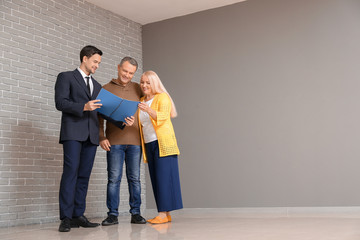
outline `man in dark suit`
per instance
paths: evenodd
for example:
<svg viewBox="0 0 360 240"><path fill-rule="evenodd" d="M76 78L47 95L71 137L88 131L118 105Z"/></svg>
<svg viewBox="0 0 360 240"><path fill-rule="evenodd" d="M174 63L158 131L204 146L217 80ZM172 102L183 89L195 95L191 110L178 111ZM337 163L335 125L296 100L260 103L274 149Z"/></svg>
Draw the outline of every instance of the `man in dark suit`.
<svg viewBox="0 0 360 240"><path fill-rule="evenodd" d="M80 53L80 59L81 63L79 67L73 71L63 72L58 75L55 86L55 102L57 110L62 112L60 136L60 143L63 144L64 161L63 166L63 172L60 185L59 197L60 217L61 223L59 227L59 232L69 232L72 227L96 227L100 224L90 222L84 215L86 204L86 198L89 180L97 148L99 144L99 126L97 114L94 110L101 107L100 100L94 100L101 89L101 85L92 77L101 62L102 51L93 46L85 46Z"/></svg>

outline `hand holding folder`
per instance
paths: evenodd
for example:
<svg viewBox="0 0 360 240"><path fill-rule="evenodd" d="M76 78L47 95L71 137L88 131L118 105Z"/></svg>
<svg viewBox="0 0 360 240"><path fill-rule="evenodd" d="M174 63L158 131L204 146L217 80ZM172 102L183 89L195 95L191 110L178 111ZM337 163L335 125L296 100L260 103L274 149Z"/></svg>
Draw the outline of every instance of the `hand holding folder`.
<svg viewBox="0 0 360 240"><path fill-rule="evenodd" d="M102 88L99 93L96 99L99 99L102 105L100 109L96 109L101 116L108 121L112 122L115 125L123 129L123 125L125 122L125 118L129 117L134 116L138 108L139 101L132 101L121 98Z"/></svg>

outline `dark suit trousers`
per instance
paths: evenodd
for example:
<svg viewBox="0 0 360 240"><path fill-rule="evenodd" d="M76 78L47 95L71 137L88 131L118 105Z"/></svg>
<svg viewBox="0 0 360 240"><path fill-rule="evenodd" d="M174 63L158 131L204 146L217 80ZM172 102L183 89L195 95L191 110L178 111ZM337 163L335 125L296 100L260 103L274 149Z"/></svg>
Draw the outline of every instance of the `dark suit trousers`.
<svg viewBox="0 0 360 240"><path fill-rule="evenodd" d="M63 172L60 184L59 198L60 210L60 219L78 217L84 214L86 206L86 198L89 180L95 157L97 146L93 144L88 140L84 142L70 140L63 142L64 159Z"/></svg>

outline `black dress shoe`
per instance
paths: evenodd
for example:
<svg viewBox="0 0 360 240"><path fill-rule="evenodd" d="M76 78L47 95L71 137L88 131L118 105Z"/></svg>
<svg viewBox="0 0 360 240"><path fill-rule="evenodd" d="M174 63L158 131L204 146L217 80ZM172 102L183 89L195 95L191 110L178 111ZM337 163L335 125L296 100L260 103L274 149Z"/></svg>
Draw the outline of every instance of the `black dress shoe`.
<svg viewBox="0 0 360 240"><path fill-rule="evenodd" d="M74 228L74 227L79 228L80 226L86 228L91 228L96 227L100 225L99 223L92 223L84 216L79 216L81 217L73 218L71 221L71 227Z"/></svg>
<svg viewBox="0 0 360 240"><path fill-rule="evenodd" d="M146 224L146 220L139 214L135 214L131 216L131 223L138 224Z"/></svg>
<svg viewBox="0 0 360 240"><path fill-rule="evenodd" d="M70 219L68 218L66 218L62 220L59 227L59 232L69 232L71 229L70 223Z"/></svg>
<svg viewBox="0 0 360 240"><path fill-rule="evenodd" d="M102 221L102 225L105 226L107 226L111 225L118 224L118 217L114 215L109 215L106 219Z"/></svg>

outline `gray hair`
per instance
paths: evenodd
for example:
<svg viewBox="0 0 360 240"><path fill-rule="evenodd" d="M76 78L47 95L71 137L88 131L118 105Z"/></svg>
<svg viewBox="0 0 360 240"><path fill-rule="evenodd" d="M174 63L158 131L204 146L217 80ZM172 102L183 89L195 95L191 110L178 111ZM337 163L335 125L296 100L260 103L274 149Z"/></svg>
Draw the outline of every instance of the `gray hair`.
<svg viewBox="0 0 360 240"><path fill-rule="evenodd" d="M120 63L120 66L122 66L124 62L128 62L132 65L136 67L136 71L138 68L138 64L136 60L131 57L127 56L123 58Z"/></svg>

